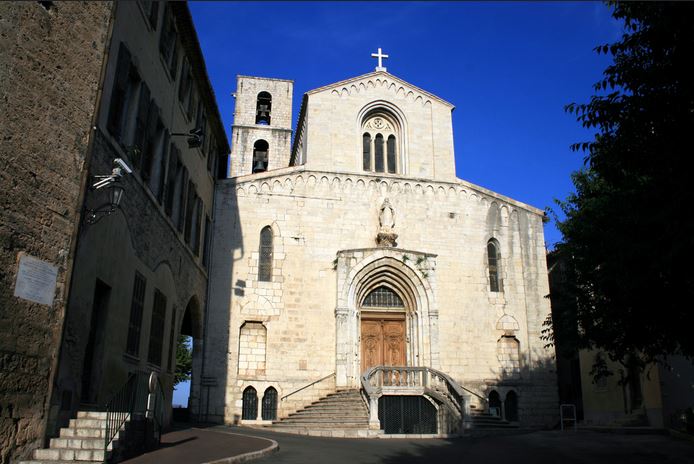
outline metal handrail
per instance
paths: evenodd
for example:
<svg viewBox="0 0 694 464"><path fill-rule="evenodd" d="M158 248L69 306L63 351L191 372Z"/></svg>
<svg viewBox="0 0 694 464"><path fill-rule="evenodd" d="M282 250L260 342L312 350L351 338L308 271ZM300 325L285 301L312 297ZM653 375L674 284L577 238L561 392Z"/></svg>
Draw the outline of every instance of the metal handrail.
<svg viewBox="0 0 694 464"><path fill-rule="evenodd" d="M118 392L106 403L106 423L104 439L104 452L108 452L108 447L124 426L125 422L132 418L134 414L144 414L146 410L146 406L148 390L147 385L148 373L142 372L136 372L129 375L128 379Z"/></svg>
<svg viewBox="0 0 694 464"><path fill-rule="evenodd" d="M164 410L164 395L163 391L161 387L161 383L157 380L156 386L153 394L155 398L154 402L155 401L153 413L154 433L157 439L157 442L160 443L163 428Z"/></svg>
<svg viewBox="0 0 694 464"><path fill-rule="evenodd" d="M280 398L280 401L284 401L286 398L295 394L316 384L336 375L336 373L334 372L322 378L312 382Z"/></svg>

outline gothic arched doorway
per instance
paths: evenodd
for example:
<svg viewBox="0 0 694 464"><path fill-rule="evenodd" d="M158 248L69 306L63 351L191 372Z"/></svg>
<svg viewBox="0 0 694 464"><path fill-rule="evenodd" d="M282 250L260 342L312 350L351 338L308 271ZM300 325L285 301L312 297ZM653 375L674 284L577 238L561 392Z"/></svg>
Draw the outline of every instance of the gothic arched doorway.
<svg viewBox="0 0 694 464"><path fill-rule="evenodd" d="M377 365L412 366L424 366L438 368L438 313L431 283L435 267L435 255L387 247L369 249L345 250L338 252L337 266L338 276L338 289L336 313L336 383L338 387L358 387L361 382L361 376L367 368Z"/></svg>

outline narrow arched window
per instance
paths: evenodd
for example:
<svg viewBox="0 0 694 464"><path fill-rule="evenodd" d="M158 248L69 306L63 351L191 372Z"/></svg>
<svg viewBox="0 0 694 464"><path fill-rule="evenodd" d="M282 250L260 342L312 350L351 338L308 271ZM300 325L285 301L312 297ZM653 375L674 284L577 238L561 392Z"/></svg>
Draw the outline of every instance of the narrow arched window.
<svg viewBox="0 0 694 464"><path fill-rule="evenodd" d="M490 415L501 417L501 402L500 397L497 391L493 390L488 394L488 405Z"/></svg>
<svg viewBox="0 0 694 464"><path fill-rule="evenodd" d="M242 420L257 420L258 401L256 389L250 386L243 391L242 402Z"/></svg>
<svg viewBox="0 0 694 464"><path fill-rule="evenodd" d="M390 135L387 140L387 173L397 173L396 156L396 139L394 135Z"/></svg>
<svg viewBox="0 0 694 464"><path fill-rule="evenodd" d="M384 143L382 134L377 134L375 138L375 172L384 172Z"/></svg>
<svg viewBox="0 0 694 464"><path fill-rule="evenodd" d="M273 234L270 226L266 226L261 230L260 237L258 273L258 281L272 281L272 275L273 245Z"/></svg>
<svg viewBox="0 0 694 464"><path fill-rule="evenodd" d="M505 420L512 422L518 422L518 397L515 391L509 391L506 396L504 403Z"/></svg>
<svg viewBox="0 0 694 464"><path fill-rule="evenodd" d="M487 254L489 274L489 287L491 292L501 292L501 282L499 278L499 269L500 253L497 245L494 240L490 240L487 245Z"/></svg>
<svg viewBox="0 0 694 464"><path fill-rule="evenodd" d="M367 133L363 133L363 170L367 171L371 171L371 136Z"/></svg>
<svg viewBox="0 0 694 464"><path fill-rule="evenodd" d="M267 92L264 91L259 93L257 98L256 113L256 119L254 123L264 125L270 125L271 119L271 113L272 99L271 95Z"/></svg>
<svg viewBox="0 0 694 464"><path fill-rule="evenodd" d="M268 158L269 146L267 141L261 139L254 143L253 154L253 161L252 172L255 173L263 172L267 171L268 165Z"/></svg>
<svg viewBox="0 0 694 464"><path fill-rule="evenodd" d="M265 391L262 401L262 420L276 420L277 416L277 390L273 387L268 387Z"/></svg>

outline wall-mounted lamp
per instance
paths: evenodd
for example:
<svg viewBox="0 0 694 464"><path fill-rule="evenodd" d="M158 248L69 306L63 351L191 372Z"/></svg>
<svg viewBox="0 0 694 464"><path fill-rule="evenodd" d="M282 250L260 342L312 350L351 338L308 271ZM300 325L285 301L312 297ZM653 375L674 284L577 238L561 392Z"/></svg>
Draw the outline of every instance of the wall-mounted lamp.
<svg viewBox="0 0 694 464"><path fill-rule="evenodd" d="M103 188L107 188L109 195L109 201L101 204L100 206L94 209L87 208L85 212L84 220L86 224L91 225L96 223L105 216L111 215L119 208L125 189L118 184L123 175L123 171L128 174L132 174L132 170L120 157L113 160L114 167L110 175L94 176L95 182L88 188L91 190L98 190Z"/></svg>
<svg viewBox="0 0 694 464"><path fill-rule="evenodd" d="M188 137L187 141L188 145L188 148L197 148L201 146L203 142L204 133L202 129L198 128L194 128L187 133L171 133L170 136L184 136Z"/></svg>

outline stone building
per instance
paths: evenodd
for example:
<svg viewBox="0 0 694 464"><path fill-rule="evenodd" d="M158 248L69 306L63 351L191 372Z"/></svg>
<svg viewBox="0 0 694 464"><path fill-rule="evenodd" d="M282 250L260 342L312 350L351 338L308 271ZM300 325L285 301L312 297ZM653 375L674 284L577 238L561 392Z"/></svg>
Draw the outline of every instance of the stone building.
<svg viewBox="0 0 694 464"><path fill-rule="evenodd" d="M187 4L140 1L136 2L9 2L0 4L0 76L2 148L0 231L3 270L0 298L0 464L30 457L34 449L43 447L80 408L101 410L135 372L157 372L169 409L172 395L175 343L180 332L194 337L194 374L199 376L215 183L218 176L226 176L229 148ZM133 172L124 170L115 160L120 158ZM192 137L189 131L198 129L200 137ZM105 187L91 188L100 179Z"/></svg>
<svg viewBox="0 0 694 464"><path fill-rule="evenodd" d="M289 145L293 81L238 75L229 178L217 184L205 347L206 375L215 380L195 386L201 391L200 414L214 421L266 424L285 417L336 391L358 391L368 406L368 429L380 429L394 402L406 401L435 416L432 433L448 433L474 426L473 416L485 411L524 426L546 426L557 422L557 396L553 357L539 336L549 308L542 211L455 177L452 123L452 104L387 72L380 64L376 71L307 92L303 98L291 149Z"/></svg>

